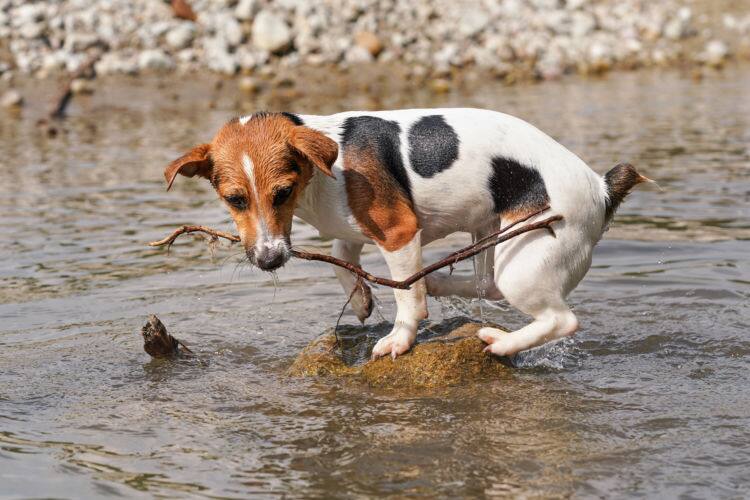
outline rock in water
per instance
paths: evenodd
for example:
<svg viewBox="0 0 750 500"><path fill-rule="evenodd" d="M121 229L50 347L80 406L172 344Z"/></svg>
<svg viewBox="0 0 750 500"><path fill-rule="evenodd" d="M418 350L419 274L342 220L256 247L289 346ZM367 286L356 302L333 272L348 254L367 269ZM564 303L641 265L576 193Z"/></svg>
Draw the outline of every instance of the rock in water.
<svg viewBox="0 0 750 500"><path fill-rule="evenodd" d="M498 377L508 373L509 361L483 352L485 345L476 335L478 328L488 325L473 322L467 318L454 318L437 325L431 325L419 332L417 344L407 353L393 360L389 357L368 361L372 348L378 337L389 332L391 324L383 324L368 328L344 326L339 328L340 347L332 332L327 332L309 344L298 356L286 373L293 377L334 377L355 379L372 387L393 388L435 388L459 385L485 379Z"/></svg>
<svg viewBox="0 0 750 500"><path fill-rule="evenodd" d="M144 340L144 350L151 356L155 358L168 358L177 356L179 353L180 342L168 333L166 328L156 315L151 314L148 321L143 327L141 332Z"/></svg>

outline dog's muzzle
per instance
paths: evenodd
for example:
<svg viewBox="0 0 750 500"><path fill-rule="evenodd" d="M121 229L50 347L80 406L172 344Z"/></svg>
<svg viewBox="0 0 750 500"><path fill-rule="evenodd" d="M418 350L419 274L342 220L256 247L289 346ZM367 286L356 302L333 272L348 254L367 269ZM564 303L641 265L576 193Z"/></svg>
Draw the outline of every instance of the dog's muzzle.
<svg viewBox="0 0 750 500"><path fill-rule="evenodd" d="M273 271L284 265L290 259L290 251L286 242L282 240L278 240L266 243L248 250L247 251L248 258L260 269L266 271Z"/></svg>

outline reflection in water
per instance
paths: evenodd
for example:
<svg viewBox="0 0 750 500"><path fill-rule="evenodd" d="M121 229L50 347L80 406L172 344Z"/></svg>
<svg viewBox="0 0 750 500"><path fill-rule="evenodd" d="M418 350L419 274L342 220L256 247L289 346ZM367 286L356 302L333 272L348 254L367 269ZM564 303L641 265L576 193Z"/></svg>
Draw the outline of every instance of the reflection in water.
<svg viewBox="0 0 750 500"><path fill-rule="evenodd" d="M36 108L25 109L22 118L0 120L3 182L0 191L0 494L15 496L247 496L253 493L328 496L339 494L535 496L737 496L748 487L750 400L747 391L750 313L748 283L750 101L744 98L750 81L748 70L732 70L697 84L672 74L621 74L599 81L570 80L514 89L490 83L449 95L387 93L372 96L323 88L288 103L263 95L244 103L226 85L219 91L205 81L182 82L184 89L126 80L108 81L94 96L77 98L64 133L50 140L34 127ZM377 391L332 381L289 381L282 374L297 352L313 338L334 324L344 299L330 269L320 263L292 262L279 273L278 287L268 275L239 265L239 250L220 248L212 259L203 244L177 244L169 254L143 245L187 221L232 230L231 224L207 183L185 181L166 194L162 179L162 167L184 148L206 139L228 118L247 109L282 108L323 113L362 107L473 106L503 110L538 124L602 173L619 161L631 161L665 188L640 190L629 198L597 252L589 275L571 298L584 328L576 338L519 355L507 377L480 385L419 393ZM152 311L209 363L151 361L140 351L139 327ZM518 328L525 319L505 306L452 299L431 302L431 321L466 314ZM329 248L310 228L298 222L294 234L295 245ZM460 235L426 248L426 263L469 241ZM371 323L392 319L393 305L389 290L377 290L379 302ZM376 254L366 249L363 265L381 275L386 270ZM348 312L343 323L357 323ZM470 262L456 272L469 273Z"/></svg>

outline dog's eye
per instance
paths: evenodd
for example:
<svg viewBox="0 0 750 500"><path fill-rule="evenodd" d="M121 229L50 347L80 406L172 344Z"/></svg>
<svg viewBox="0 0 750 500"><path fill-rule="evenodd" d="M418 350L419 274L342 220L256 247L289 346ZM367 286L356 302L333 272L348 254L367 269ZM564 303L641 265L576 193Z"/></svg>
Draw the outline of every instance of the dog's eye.
<svg viewBox="0 0 750 500"><path fill-rule="evenodd" d="M290 165L290 170L296 173L300 173L302 171L297 163L298 162L292 161Z"/></svg>
<svg viewBox="0 0 750 500"><path fill-rule="evenodd" d="M292 186L289 186L277 189L274 194L273 203L274 206L279 206L283 204L283 203L287 201L292 192L293 188Z"/></svg>
<svg viewBox="0 0 750 500"><path fill-rule="evenodd" d="M227 203L234 208L238 210L243 210L247 208L247 200L245 196L241 195L229 195L224 198Z"/></svg>

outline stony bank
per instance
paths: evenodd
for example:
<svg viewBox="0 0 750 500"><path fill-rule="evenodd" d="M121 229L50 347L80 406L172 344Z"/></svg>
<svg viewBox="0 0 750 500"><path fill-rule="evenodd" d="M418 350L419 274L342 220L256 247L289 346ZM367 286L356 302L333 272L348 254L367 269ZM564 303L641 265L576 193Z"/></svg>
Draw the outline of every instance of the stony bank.
<svg viewBox="0 0 750 500"><path fill-rule="evenodd" d="M0 0L0 76L9 81L17 74L40 77L77 70L94 52L102 55L95 67L98 74L178 71L184 73L207 70L228 75L240 73L267 76L286 68L314 66L342 69L364 64L405 67L408 75L447 77L466 68L477 68L499 78L513 80L522 77L550 80L572 72L597 73L610 69L691 63L719 66L730 58L745 58L750 51L750 8L739 6L743 2L708 2L704 0L429 0L407 1L383 0L176 0L172 3L160 0L72 0L54 1Z"/></svg>

